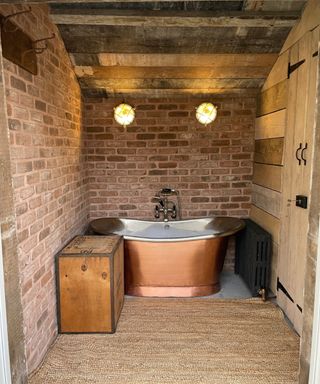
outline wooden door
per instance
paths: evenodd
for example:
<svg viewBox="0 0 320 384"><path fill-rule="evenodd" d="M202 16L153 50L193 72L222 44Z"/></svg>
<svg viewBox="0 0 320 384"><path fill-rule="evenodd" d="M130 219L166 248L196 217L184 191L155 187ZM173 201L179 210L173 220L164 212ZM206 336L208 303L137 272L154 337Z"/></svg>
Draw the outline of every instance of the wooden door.
<svg viewBox="0 0 320 384"><path fill-rule="evenodd" d="M278 292L278 302L294 325L297 331L301 335L302 325L303 300L305 277L305 265L307 253L307 242L309 209L304 209L296 206L295 201L297 195L310 196L310 186L311 164L310 158L313 150L314 118L315 95L317 82L315 77L317 72L312 54L316 38L313 33L308 33L290 49L290 61L291 65L302 63L290 76L289 83L287 118L287 126L285 148L285 158L282 201L282 213L280 247L280 254L278 272L279 281L282 288ZM308 158L306 162L301 159L302 154ZM307 148L303 151L307 144Z"/></svg>

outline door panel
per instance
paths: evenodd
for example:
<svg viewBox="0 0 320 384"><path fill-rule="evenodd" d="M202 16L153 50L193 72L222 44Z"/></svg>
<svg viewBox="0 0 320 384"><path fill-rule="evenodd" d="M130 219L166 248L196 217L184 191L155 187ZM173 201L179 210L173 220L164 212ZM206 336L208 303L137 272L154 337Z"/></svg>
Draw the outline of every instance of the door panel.
<svg viewBox="0 0 320 384"><path fill-rule="evenodd" d="M285 142L285 154L283 184L280 253L278 272L279 279L293 300L293 302L281 291L278 295L278 302L294 325L297 331L301 332L305 275L305 264L307 252L307 242L309 209L296 207L295 202L296 195L305 195L309 197L310 191L311 160L313 145L315 97L316 93L317 77L316 79L318 61L312 55L319 40L319 32L314 31L307 34L290 49L290 65L306 60L290 75L289 82L287 117L287 128ZM302 150L307 145L307 149L302 152L307 160L306 164L301 158ZM301 160L300 164L296 157L296 153Z"/></svg>

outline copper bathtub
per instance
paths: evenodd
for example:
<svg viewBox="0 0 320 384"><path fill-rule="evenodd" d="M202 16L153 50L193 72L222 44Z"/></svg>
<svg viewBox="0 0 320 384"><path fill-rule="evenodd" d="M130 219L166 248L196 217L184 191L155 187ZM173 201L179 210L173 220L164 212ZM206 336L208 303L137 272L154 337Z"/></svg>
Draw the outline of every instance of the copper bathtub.
<svg viewBox="0 0 320 384"><path fill-rule="evenodd" d="M184 297L205 296L218 292L220 288L219 276L223 267L229 237L244 227L244 223L241 219L226 217L216 217L165 222L155 222L142 220L109 218L97 219L90 223L91 230L98 234L118 234L124 236L125 252L125 272L126 294L137 296L170 297Z"/></svg>

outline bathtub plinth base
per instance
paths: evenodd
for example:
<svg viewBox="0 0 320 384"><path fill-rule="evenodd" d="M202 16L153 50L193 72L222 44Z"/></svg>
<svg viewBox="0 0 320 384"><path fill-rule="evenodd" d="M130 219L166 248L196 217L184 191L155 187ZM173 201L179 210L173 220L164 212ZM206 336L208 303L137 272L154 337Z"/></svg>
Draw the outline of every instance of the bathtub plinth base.
<svg viewBox="0 0 320 384"><path fill-rule="evenodd" d="M208 296L216 293L220 291L220 285L221 284L217 283L213 285L193 287L184 286L186 287L175 287L143 286L127 287L126 294L131 296L150 297L191 297Z"/></svg>

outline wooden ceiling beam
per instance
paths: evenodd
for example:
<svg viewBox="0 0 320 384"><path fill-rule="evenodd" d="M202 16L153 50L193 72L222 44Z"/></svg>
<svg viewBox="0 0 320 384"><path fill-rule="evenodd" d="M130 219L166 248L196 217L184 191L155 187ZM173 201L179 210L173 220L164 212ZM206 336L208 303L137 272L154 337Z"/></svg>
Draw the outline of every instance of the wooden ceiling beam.
<svg viewBox="0 0 320 384"><path fill-rule="evenodd" d="M164 79L155 79L151 78L137 79L132 78L130 79L110 79L88 78L79 78L80 85L85 88L101 88L110 89L114 91L121 89L183 89L214 89L253 88L260 88L265 80L262 79L193 79L172 79L168 78Z"/></svg>
<svg viewBox="0 0 320 384"><path fill-rule="evenodd" d="M67 13L55 13L61 10L56 10L51 15L53 22L59 25L93 25L116 26L151 27L163 27L167 28L182 27L192 28L207 27L236 27L258 28L281 27L292 27L301 14L295 11L275 12L219 12L211 12L207 11L195 12L176 11L172 12L168 11L148 11L126 10L112 10L74 9L72 10L67 10ZM64 9L60 12L66 12Z"/></svg>
<svg viewBox="0 0 320 384"><path fill-rule="evenodd" d="M261 67L240 66L204 67L201 66L197 67L135 67L107 67L75 66L75 72L78 78L90 78L102 80L115 79L146 79L146 78L161 79L235 79L239 78L244 79L248 79L252 78L257 79L265 79L270 71L271 67Z"/></svg>
<svg viewBox="0 0 320 384"><path fill-rule="evenodd" d="M272 67L279 56L277 53L256 54L174 54L142 54L134 53L128 54L124 53L120 54L114 53L100 53L98 56L98 64L102 66L156 67L178 67L182 66L195 67L221 67L225 66L230 67L240 67L244 66L253 67ZM86 59L85 56L80 58L84 61L84 65L91 65L85 63ZM77 65L78 60L77 56L71 55L74 56L74 61ZM88 57L87 62L90 63L92 58Z"/></svg>
<svg viewBox="0 0 320 384"><path fill-rule="evenodd" d="M0 4L5 4L26 3L30 4L35 3L35 4L39 3L60 4L74 4L81 3L79 4L92 3L114 3L119 0L0 0ZM131 2L140 3L144 3L155 2L159 3L163 2L167 2L170 0L127 0L121 0L122 3L133 3ZM171 0L170 2L207 2L208 0ZM211 1L233 2L238 0L210 0ZM301 1L299 0L285 0L288 1Z"/></svg>
<svg viewBox="0 0 320 384"><path fill-rule="evenodd" d="M176 97L182 96L203 97L213 97L217 95L224 97L239 96L243 95L248 96L252 96L254 97L258 95L259 89L252 88L250 89L235 88L231 89L209 89L205 88L199 89L134 89L127 89L123 88L115 90L103 88L82 88L82 92L85 97L121 97L119 98L127 97Z"/></svg>
<svg viewBox="0 0 320 384"><path fill-rule="evenodd" d="M268 10L277 11L282 11L286 10L288 11L292 11L296 10L301 12L301 10L305 4L306 4L307 0L255 0L244 0L243 7L242 9L245 11L270 11Z"/></svg>
<svg viewBox="0 0 320 384"><path fill-rule="evenodd" d="M122 53L136 53L179 54L246 53L278 53L290 29L286 27L276 28L227 28L221 27L211 28L201 27L197 28L177 27L168 28L164 27L149 27L82 25L60 25L59 29L65 44L68 53L97 54L105 52Z"/></svg>

